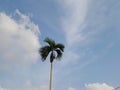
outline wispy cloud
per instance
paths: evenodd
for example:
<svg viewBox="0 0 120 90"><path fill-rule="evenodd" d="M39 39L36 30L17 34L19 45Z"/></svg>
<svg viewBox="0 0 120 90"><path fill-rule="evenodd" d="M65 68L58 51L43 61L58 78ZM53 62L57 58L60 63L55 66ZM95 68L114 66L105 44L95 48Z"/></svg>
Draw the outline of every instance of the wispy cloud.
<svg viewBox="0 0 120 90"><path fill-rule="evenodd" d="M112 39L113 40L114 38L114 41L118 40L119 34L119 24L120 22L119 17L120 15L118 10L119 6L119 2L115 1L115 2L111 0L108 4L107 1L101 0L103 1L99 1L91 0L93 1L83 0L63 0L59 2L62 7L63 11L63 16L61 16L61 22L64 33L65 31L66 46L66 52L72 52L71 55L67 53L65 57L74 55L80 58L81 57L81 53L84 53L80 50L82 45L83 48L82 49L85 47L86 48L92 48L91 45L91 43L97 46L99 46L98 43L113 43ZM107 46L101 45L101 47L105 47ZM115 37L113 34L113 33L117 35ZM102 48L100 51L103 50ZM78 54L79 52L80 54L80 55ZM113 31L114 28L114 33ZM71 58L74 59L76 58ZM112 4L112 8L111 6ZM110 39L111 37L111 41Z"/></svg>
<svg viewBox="0 0 120 90"><path fill-rule="evenodd" d="M87 90L113 90L114 88L113 87L108 85L109 84L103 83L95 83L91 84L86 84L85 86Z"/></svg>
<svg viewBox="0 0 120 90"><path fill-rule="evenodd" d="M2 87L0 87L0 90L48 90L48 87L46 85L42 85L38 87L35 86L30 83L32 82L28 82L24 85L26 86L22 88L18 88L12 89L14 88L10 89L11 88L7 89Z"/></svg>
<svg viewBox="0 0 120 90"><path fill-rule="evenodd" d="M63 29L65 33L67 44L70 46L76 44L74 43L78 43L81 42L84 38L81 33L82 29L80 29L80 27L84 21L86 15L87 7L87 0L61 0L60 3L63 9L63 16L61 17L61 21Z"/></svg>
<svg viewBox="0 0 120 90"><path fill-rule="evenodd" d="M25 87L24 86L23 90L48 90L48 87L46 85L42 85L39 87L34 86L30 81L27 81Z"/></svg>
<svg viewBox="0 0 120 90"><path fill-rule="evenodd" d="M69 87L68 90L77 90L75 88L71 87Z"/></svg>
<svg viewBox="0 0 120 90"><path fill-rule="evenodd" d="M0 90L10 90L8 89L2 88L0 85Z"/></svg>
<svg viewBox="0 0 120 90"><path fill-rule="evenodd" d="M85 27L81 25L83 24L86 14L87 10L87 0L59 0L59 3L62 9L61 13L64 14L61 17L61 23L63 31L65 36L66 46L63 60L64 64L66 64L70 62L71 61L75 61L79 59L80 59L80 55L76 53L78 52L75 51L76 46L84 40L85 40L85 38L82 34L82 28Z"/></svg>

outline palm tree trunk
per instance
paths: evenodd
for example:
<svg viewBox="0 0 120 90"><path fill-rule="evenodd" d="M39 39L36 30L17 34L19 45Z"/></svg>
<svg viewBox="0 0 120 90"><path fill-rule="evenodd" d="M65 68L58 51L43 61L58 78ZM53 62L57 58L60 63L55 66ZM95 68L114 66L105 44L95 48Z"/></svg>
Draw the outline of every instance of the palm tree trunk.
<svg viewBox="0 0 120 90"><path fill-rule="evenodd" d="M52 90L52 63L51 61L50 70L50 83L49 90Z"/></svg>

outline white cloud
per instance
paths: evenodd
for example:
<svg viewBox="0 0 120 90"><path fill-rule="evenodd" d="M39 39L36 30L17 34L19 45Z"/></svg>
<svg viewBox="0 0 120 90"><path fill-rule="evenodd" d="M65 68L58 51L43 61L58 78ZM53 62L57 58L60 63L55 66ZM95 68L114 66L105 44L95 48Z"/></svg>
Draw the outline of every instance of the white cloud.
<svg viewBox="0 0 120 90"><path fill-rule="evenodd" d="M44 85L42 86L37 90L48 90L48 87Z"/></svg>
<svg viewBox="0 0 120 90"><path fill-rule="evenodd" d="M46 85L42 85L39 87L34 86L30 81L27 81L25 86L24 90L48 90L48 87Z"/></svg>
<svg viewBox="0 0 120 90"><path fill-rule="evenodd" d="M69 89L67 90L77 90L75 88L69 87Z"/></svg>
<svg viewBox="0 0 120 90"><path fill-rule="evenodd" d="M94 83L92 84L86 84L85 86L87 90L113 90L114 88L113 87L108 85L105 83Z"/></svg>
<svg viewBox="0 0 120 90"><path fill-rule="evenodd" d="M0 14L0 68L4 68L5 69L10 67L7 67L11 64L13 64L12 62L16 63L17 64L21 63L24 64L28 64L35 63L38 59L38 50L40 46L38 35L40 33L38 25L34 24L30 19L29 16L27 16L23 14L18 10L16 10L16 15L18 15L18 18L16 19L14 19L10 16L2 12Z"/></svg>
<svg viewBox="0 0 120 90"><path fill-rule="evenodd" d="M0 85L0 90L10 90L8 89L2 88Z"/></svg>

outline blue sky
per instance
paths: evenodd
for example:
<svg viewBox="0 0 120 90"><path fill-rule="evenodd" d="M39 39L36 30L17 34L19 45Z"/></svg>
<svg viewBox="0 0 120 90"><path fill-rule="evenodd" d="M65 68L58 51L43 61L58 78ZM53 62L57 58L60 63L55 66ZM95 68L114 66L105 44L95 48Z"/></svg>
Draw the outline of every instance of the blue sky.
<svg viewBox="0 0 120 90"><path fill-rule="evenodd" d="M47 45L43 41L45 37L49 37L53 39L57 42L63 43L65 46L65 51L62 58L60 62L58 61L54 61L53 80L53 90L111 90L116 87L120 85L120 77L119 79L120 73L119 69L120 67L120 29L120 1L118 0L58 0L0 0L0 90L49 90L49 71L50 69L49 58L47 58L46 62L42 62L39 54L38 53L38 49L42 46Z"/></svg>

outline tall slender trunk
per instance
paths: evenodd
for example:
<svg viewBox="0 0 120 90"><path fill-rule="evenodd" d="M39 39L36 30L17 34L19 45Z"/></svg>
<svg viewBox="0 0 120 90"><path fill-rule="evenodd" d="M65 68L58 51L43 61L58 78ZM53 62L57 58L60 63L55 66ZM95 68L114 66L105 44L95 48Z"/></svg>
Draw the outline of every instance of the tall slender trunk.
<svg viewBox="0 0 120 90"><path fill-rule="evenodd" d="M50 64L50 83L49 90L52 90L52 61Z"/></svg>

